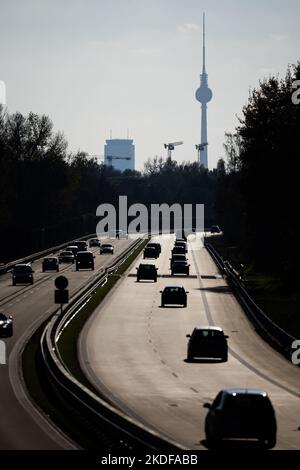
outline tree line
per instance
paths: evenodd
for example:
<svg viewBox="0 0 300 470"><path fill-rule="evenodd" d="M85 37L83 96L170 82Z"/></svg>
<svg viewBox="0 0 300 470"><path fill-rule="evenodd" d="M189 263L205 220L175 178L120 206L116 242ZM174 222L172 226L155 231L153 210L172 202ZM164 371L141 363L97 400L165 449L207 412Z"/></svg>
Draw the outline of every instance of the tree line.
<svg viewBox="0 0 300 470"><path fill-rule="evenodd" d="M273 76L260 82L258 87L250 92L248 103L244 107L235 132L226 134L225 150L226 154L226 171L219 183L217 190L215 207L218 220L223 227L228 241L239 246L256 267L278 274L286 287L293 288L298 284L297 274L299 265L298 226L299 220L298 199L300 171L300 105L295 105L292 100L293 83L300 78L300 63L289 67L284 79Z"/></svg>
<svg viewBox="0 0 300 470"><path fill-rule="evenodd" d="M91 158L84 152L70 153L63 133L54 132L51 120L45 115L40 116L31 112L26 117L20 113L9 114L2 106L0 112L0 219L1 229L0 262L4 263L88 233L94 233L96 228L96 207L102 203L111 203L117 205L119 195L127 195L129 205L138 202L148 206L152 203L205 203L207 224L214 221L214 204L219 170L209 171L201 168L195 163L186 163L178 164L174 161L154 158L147 161L143 172L127 170L120 172Z"/></svg>

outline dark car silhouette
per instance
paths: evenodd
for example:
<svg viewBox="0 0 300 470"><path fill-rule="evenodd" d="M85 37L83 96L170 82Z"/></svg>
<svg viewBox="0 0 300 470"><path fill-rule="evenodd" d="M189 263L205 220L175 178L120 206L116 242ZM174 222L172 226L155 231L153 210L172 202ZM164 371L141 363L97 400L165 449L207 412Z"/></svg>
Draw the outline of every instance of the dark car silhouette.
<svg viewBox="0 0 300 470"><path fill-rule="evenodd" d="M0 337L11 337L13 334L13 320L12 316L8 316L8 317L2 312L0 312Z"/></svg>
<svg viewBox="0 0 300 470"><path fill-rule="evenodd" d="M161 295L161 306L163 307L166 305L183 305L185 308L187 305L187 297L188 291L185 291L184 287L182 286L166 286L163 291L160 291Z"/></svg>
<svg viewBox="0 0 300 470"><path fill-rule="evenodd" d="M202 327L195 327L191 335L185 335L189 340L187 350L187 360L192 361L196 358L207 359L211 359L216 358L220 359L224 362L228 360L228 347L227 340L228 336L226 336L221 328L213 326L204 326Z"/></svg>
<svg viewBox="0 0 300 470"><path fill-rule="evenodd" d="M103 254L113 254L114 252L114 248L112 244L102 244L100 247L100 252L101 256Z"/></svg>
<svg viewBox="0 0 300 470"><path fill-rule="evenodd" d="M42 270L43 272L48 271L54 271L58 272L59 271L59 267L58 258L56 257L47 257L43 259L42 266Z"/></svg>
<svg viewBox="0 0 300 470"><path fill-rule="evenodd" d="M218 445L223 438L229 438L258 439L260 444L264 447L271 448L276 445L276 438L277 428L275 412L271 402L268 396L264 391L255 389L243 389L226 389L219 392L212 404L206 403L202 406L209 409L205 422L205 432L207 441L212 445Z"/></svg>
<svg viewBox="0 0 300 470"><path fill-rule="evenodd" d="M58 259L59 263L74 263L75 261L75 257L72 251L63 251L58 255Z"/></svg>
<svg viewBox="0 0 300 470"><path fill-rule="evenodd" d="M18 284L33 284L34 282L33 274L34 272L32 268L30 263L20 263L15 265L12 271L12 282L14 286Z"/></svg>
<svg viewBox="0 0 300 470"><path fill-rule="evenodd" d="M154 259L158 258L159 255L156 248L152 247L149 247L147 245L143 251L143 257L144 259L148 258L150 259Z"/></svg>
<svg viewBox="0 0 300 470"><path fill-rule="evenodd" d="M94 270L94 259L95 257L92 252L88 251L79 251L77 252L76 261L76 271L80 270L81 269L89 269Z"/></svg>
<svg viewBox="0 0 300 470"><path fill-rule="evenodd" d="M157 283L157 268L152 264L141 264L136 268L137 270L137 283L141 280L152 280Z"/></svg>
<svg viewBox="0 0 300 470"><path fill-rule="evenodd" d="M187 243L184 241L177 241L176 239L174 246L175 247L182 247L184 248L186 253L188 252L188 250Z"/></svg>
<svg viewBox="0 0 300 470"><path fill-rule="evenodd" d="M157 256L158 258L161 252L161 244L159 243L153 242L151 242L146 245L146 248L155 248L155 249L157 252Z"/></svg>
<svg viewBox="0 0 300 470"><path fill-rule="evenodd" d="M92 247L100 247L101 245L101 243L99 239L97 238L92 238L94 239L90 239L89 241L89 245L90 249Z"/></svg>
<svg viewBox="0 0 300 470"><path fill-rule="evenodd" d="M174 274L186 274L188 277L189 275L189 270L190 264L187 263L187 261L183 261L179 260L181 261L173 261L171 264L171 273L172 277Z"/></svg>

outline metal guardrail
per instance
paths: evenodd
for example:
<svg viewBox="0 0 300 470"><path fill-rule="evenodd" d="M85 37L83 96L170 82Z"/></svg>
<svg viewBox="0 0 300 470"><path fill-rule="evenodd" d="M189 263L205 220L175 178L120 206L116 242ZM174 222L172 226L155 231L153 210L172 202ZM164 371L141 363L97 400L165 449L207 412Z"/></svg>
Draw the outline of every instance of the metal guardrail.
<svg viewBox="0 0 300 470"><path fill-rule="evenodd" d="M222 273L226 275L229 284L243 307L259 332L268 340L272 343L273 347L281 352L285 356L291 359L291 356L294 351L291 347L296 338L289 334L270 319L255 302L244 287L238 274L228 261L224 260L215 248L209 243L205 241L204 245L216 263Z"/></svg>
<svg viewBox="0 0 300 470"><path fill-rule="evenodd" d="M77 238L56 246L52 247L49 248L40 252L37 252L20 259L12 261L6 264L1 264L0 267L0 274L3 274L10 270L9 269L13 268L15 264L22 263L26 263L43 257L47 255L60 250L72 244L74 241L79 240L86 240L96 235L94 234L89 234L82 237Z"/></svg>
<svg viewBox="0 0 300 470"><path fill-rule="evenodd" d="M77 380L70 372L64 363L58 348L58 341L61 331L68 326L76 314L92 295L95 289L104 283L108 276L115 272L121 265L144 240L139 239L117 258L112 265L108 266L100 276L85 288L85 292L77 295L62 317L54 315L43 332L40 343L40 363L46 373L48 383L63 407L66 411L76 415L83 428L92 429L93 433L100 442L104 441L107 450L133 450L137 451L156 450L174 451L182 449L174 443L167 441L157 434L115 408Z"/></svg>

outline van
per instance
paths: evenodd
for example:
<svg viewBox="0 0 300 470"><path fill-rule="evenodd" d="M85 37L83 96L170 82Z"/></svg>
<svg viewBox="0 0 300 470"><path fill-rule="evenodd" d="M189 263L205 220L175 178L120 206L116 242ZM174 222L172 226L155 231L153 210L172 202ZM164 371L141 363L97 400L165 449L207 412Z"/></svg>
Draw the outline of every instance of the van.
<svg viewBox="0 0 300 470"><path fill-rule="evenodd" d="M92 252L88 251L79 251L77 252L76 261L76 272L80 269L89 269L94 270L94 259L95 257Z"/></svg>

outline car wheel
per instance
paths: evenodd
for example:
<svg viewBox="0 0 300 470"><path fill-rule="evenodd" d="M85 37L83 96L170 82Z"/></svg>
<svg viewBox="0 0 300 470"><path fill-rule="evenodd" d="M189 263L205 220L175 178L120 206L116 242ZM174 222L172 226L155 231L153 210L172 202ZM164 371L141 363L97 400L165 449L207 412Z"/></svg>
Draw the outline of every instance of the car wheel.
<svg viewBox="0 0 300 470"><path fill-rule="evenodd" d="M29 283L32 285L33 285L34 281L33 280Z"/></svg>
<svg viewBox="0 0 300 470"><path fill-rule="evenodd" d="M59 268L57 268L56 271L59 272Z"/></svg>
<svg viewBox="0 0 300 470"><path fill-rule="evenodd" d="M165 307L165 305L162 301L161 306L161 307Z"/></svg>
<svg viewBox="0 0 300 470"><path fill-rule="evenodd" d="M187 306L187 302L185 302L184 304L183 302L183 307L186 308Z"/></svg>
<svg viewBox="0 0 300 470"><path fill-rule="evenodd" d="M8 336L12 337L13 335L13 327L11 327L9 331L9 335Z"/></svg>
<svg viewBox="0 0 300 470"><path fill-rule="evenodd" d="M222 362L227 362L228 360L228 354L226 351L226 353L222 355Z"/></svg>
<svg viewBox="0 0 300 470"><path fill-rule="evenodd" d="M79 269L80 268L76 267L76 271L79 271Z"/></svg>
<svg viewBox="0 0 300 470"><path fill-rule="evenodd" d="M188 354L187 357L187 362L193 362L194 358L192 355Z"/></svg>
<svg viewBox="0 0 300 470"><path fill-rule="evenodd" d="M16 286L16 282L14 281L12 282L13 286Z"/></svg>
<svg viewBox="0 0 300 470"><path fill-rule="evenodd" d="M45 269L42 269L43 274L45 271Z"/></svg>
<svg viewBox="0 0 300 470"><path fill-rule="evenodd" d="M157 282L157 276L154 280L154 282Z"/></svg>
<svg viewBox="0 0 300 470"><path fill-rule="evenodd" d="M259 441L260 445L264 448L266 449L270 449L274 447L275 447L276 443L276 436L270 436L272 437L260 438Z"/></svg>

